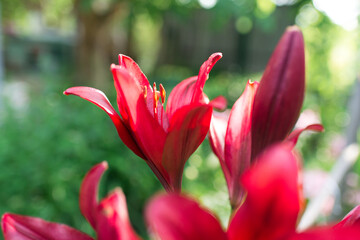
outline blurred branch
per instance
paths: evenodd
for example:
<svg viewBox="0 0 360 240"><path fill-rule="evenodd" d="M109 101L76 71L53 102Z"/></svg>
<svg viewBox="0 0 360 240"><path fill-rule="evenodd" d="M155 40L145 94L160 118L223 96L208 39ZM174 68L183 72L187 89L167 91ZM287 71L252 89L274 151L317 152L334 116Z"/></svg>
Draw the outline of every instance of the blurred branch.
<svg viewBox="0 0 360 240"><path fill-rule="evenodd" d="M359 127L360 123L360 110L359 106L360 100L360 74L357 78L356 85L351 99L349 103L349 112L351 120L348 126L346 133L346 145L357 142L357 131Z"/></svg>
<svg viewBox="0 0 360 240"><path fill-rule="evenodd" d="M340 191L339 185L355 163L359 155L359 146L357 143L357 131L359 127L360 123L360 110L359 106L360 100L360 79L358 76L355 88L350 100L349 104L348 109L350 116L350 122L346 130L345 139L346 137L346 145L336 163L333 167L331 172L324 184L324 186L317 196L311 200L306 209L302 217L298 226L298 230L303 230L308 228L314 224L327 200L338 192Z"/></svg>
<svg viewBox="0 0 360 240"><path fill-rule="evenodd" d="M346 174L349 171L356 161L356 160L359 155L359 148L358 144L354 143L347 146L338 159L326 181L325 182L324 186L320 192L315 198L311 200L306 209L304 213L298 226L298 230L301 231L306 229L313 225L318 217L323 207L326 203L328 199L336 193L339 189L339 185Z"/></svg>

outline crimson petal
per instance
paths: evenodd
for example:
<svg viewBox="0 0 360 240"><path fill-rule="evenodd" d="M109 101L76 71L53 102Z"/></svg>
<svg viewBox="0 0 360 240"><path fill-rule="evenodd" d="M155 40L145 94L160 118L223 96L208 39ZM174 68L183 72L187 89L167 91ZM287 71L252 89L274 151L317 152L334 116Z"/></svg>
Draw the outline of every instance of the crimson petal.
<svg viewBox="0 0 360 240"><path fill-rule="evenodd" d="M198 79L195 84L194 89L192 100L193 103L198 102L202 102L203 98L203 90L205 83L209 76L209 74L216 62L222 58L222 53L217 52L219 53L214 53L209 57L207 61L204 62L200 68L198 76Z"/></svg>
<svg viewBox="0 0 360 240"><path fill-rule="evenodd" d="M344 218L344 219L334 226L334 228L340 228L355 225L360 229L360 205L359 205L349 212Z"/></svg>
<svg viewBox="0 0 360 240"><path fill-rule="evenodd" d="M219 96L215 98L210 101L209 104L214 108L220 111L224 111L226 109L227 105L227 101L225 97L223 96Z"/></svg>
<svg viewBox="0 0 360 240"><path fill-rule="evenodd" d="M147 222L153 232L159 239L170 240L197 240L201 239L212 240L227 240L226 236L221 226L216 218L208 211L200 207L196 201L177 194L167 194L158 196L151 200L146 209L145 216Z"/></svg>
<svg viewBox="0 0 360 240"><path fill-rule="evenodd" d="M98 193L100 177L101 178L104 172L108 168L108 164L105 162L101 162L103 163L98 164L91 168L86 175L81 185L79 199L79 203L81 212L91 225L96 230L97 218Z"/></svg>
<svg viewBox="0 0 360 240"><path fill-rule="evenodd" d="M147 94L146 98L147 104L149 111L153 112L153 100L154 98L153 93L154 95L153 90L149 83L149 82L144 74L141 70L137 63L134 60L127 56L120 54L119 55L119 66L122 68L126 69L130 75L131 75L133 80L137 82L137 83L142 89L146 88ZM163 108L161 104L158 104L158 108L157 110L161 113L157 115L159 116L159 122L161 122L165 125L167 124L167 120L164 109ZM124 110L125 106L122 98L118 93L118 104L121 115L125 117L125 119L128 119L128 117ZM115 83L115 87L117 88L117 86ZM166 126L165 129L167 128Z"/></svg>
<svg viewBox="0 0 360 240"><path fill-rule="evenodd" d="M144 159L144 156L140 150L132 137L129 133L123 122L120 117L114 109L107 98L103 92L97 89L89 87L72 87L64 91L64 95L75 95L80 97L96 105L102 109L108 114L115 126L117 130L119 136L126 146L130 148L135 154Z"/></svg>
<svg viewBox="0 0 360 240"><path fill-rule="evenodd" d="M39 218L18 215L6 213L2 218L2 228L5 240L66 240L94 240L91 237L81 232L66 225L57 223L49 222Z"/></svg>
<svg viewBox="0 0 360 240"><path fill-rule="evenodd" d="M132 130L137 143L146 157L147 160L153 161L156 165L160 164L166 136L166 132L155 118L150 113L145 102L144 95L141 87L127 70L118 67L113 64L111 68L113 74L115 83L118 93L123 101L125 109L130 119L130 127Z"/></svg>
<svg viewBox="0 0 360 240"><path fill-rule="evenodd" d="M166 108L166 112L170 121L174 113L180 108L186 105L190 105L193 95L195 84L198 78L198 76L193 76L182 81L173 88L168 98Z"/></svg>
<svg viewBox="0 0 360 240"><path fill-rule="evenodd" d="M140 86L145 86L150 89L151 89L151 87L146 77L138 65L134 60L127 56L122 54L119 54L118 58L120 66L128 70L128 71L133 77L133 79L137 81Z"/></svg>
<svg viewBox="0 0 360 240"><path fill-rule="evenodd" d="M230 111L228 110L223 112L219 112L213 111L212 119L210 124L209 135L209 139L210 145L213 151L218 158L227 182L229 182L231 177L229 171L225 162L224 150L225 148L225 137L227 129L227 125L230 113Z"/></svg>
<svg viewBox="0 0 360 240"><path fill-rule="evenodd" d="M146 77L143 73L140 68L134 60L127 56L120 54L119 54L118 58L120 67L127 69L129 73L137 83L139 86L146 87L149 93L149 99L152 99L153 95L152 92L151 87ZM121 94L117 94L117 101L119 110L122 117L126 125L129 125L129 118L128 114L125 109L126 107L122 98ZM119 92L119 88L118 90L116 83L115 85L116 91Z"/></svg>
<svg viewBox="0 0 360 240"><path fill-rule="evenodd" d="M242 95L235 103L230 113L227 130L225 138L225 161L231 177L228 183L231 206L235 209L239 206L244 195L244 191L240 185L240 177L244 171L250 167L251 153L251 121L254 97L259 83L249 81Z"/></svg>
<svg viewBox="0 0 360 240"><path fill-rule="evenodd" d="M312 125L308 125L307 127L296 129L293 131L291 133L287 138L286 140L290 142L293 146L293 148L296 144L301 133L308 130L313 131L321 132L324 131L324 127L320 124L310 124Z"/></svg>
<svg viewBox="0 0 360 240"><path fill-rule="evenodd" d="M191 77L184 80L175 87L170 94L169 97L166 111L170 120L174 113L180 108L191 103L202 103L200 104L208 103L208 99L204 93L203 94L203 89L206 81L212 68L218 60L222 57L222 53L214 53L209 57L207 61L204 62L200 68L198 76ZM224 97L221 103L220 108L224 108ZM220 104L220 100L216 102L213 102L213 104Z"/></svg>
<svg viewBox="0 0 360 240"><path fill-rule="evenodd" d="M295 231L295 227L299 208L298 181L297 175L298 171L296 160L287 144L273 146L261 155L257 161L256 165L243 175L242 180L243 186L248 192L247 197L243 205L238 209L230 223L228 230L228 235L230 240L242 239L245 240L256 240L265 239L269 240L278 239L284 239Z"/></svg>
<svg viewBox="0 0 360 240"><path fill-rule="evenodd" d="M302 233L296 234L289 238L289 240L314 240L312 239L321 240L351 240L358 239L360 235L360 228L358 227L347 227L334 229L330 227L320 227L322 228L318 228L312 229Z"/></svg>
<svg viewBox="0 0 360 240"><path fill-rule="evenodd" d="M262 78L257 92L255 97L254 104L252 130L252 159L256 158L259 153L268 146L278 141L282 141L289 133L296 122L300 112L304 96L305 78L304 46L303 37L300 30L296 27L289 27L282 37L268 63Z"/></svg>
<svg viewBox="0 0 360 240"><path fill-rule="evenodd" d="M162 163L167 172L168 172L171 184L177 192L181 190L181 182L183 170L185 163L190 156L198 147L204 139L209 129L210 121L211 121L212 109L210 105L188 105L176 111L170 123L169 130L166 140L163 154Z"/></svg>
<svg viewBox="0 0 360 240"><path fill-rule="evenodd" d="M128 213L125 197L121 189L118 188L106 198L101 201L99 205L98 210L97 234L98 240L136 240L140 239L136 234L133 229L130 223Z"/></svg>

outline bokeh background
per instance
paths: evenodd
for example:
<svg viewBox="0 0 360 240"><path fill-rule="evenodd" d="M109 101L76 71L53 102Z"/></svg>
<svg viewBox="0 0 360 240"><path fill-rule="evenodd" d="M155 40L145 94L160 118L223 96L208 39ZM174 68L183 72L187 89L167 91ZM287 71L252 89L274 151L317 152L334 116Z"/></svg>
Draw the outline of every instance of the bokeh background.
<svg viewBox="0 0 360 240"><path fill-rule="evenodd" d="M116 105L116 94L109 68L111 63L117 63L117 55L122 52L136 60L150 81L163 84L169 93L179 81L198 73L199 68L212 52L222 52L224 56L215 66L205 87L206 94L211 98L221 95L227 97L230 107L241 94L248 79L259 80L274 47L287 26L296 24L303 30L306 47L306 66L307 82L306 97L303 108L307 120L321 121L326 130L323 134L303 134L297 146L303 157L306 197L311 198L321 189L326 178L352 134L352 141L356 141L358 120L354 117L360 110L360 100L355 100L355 104L349 106L349 101L359 95L357 88L359 71L360 41L358 21L360 13L360 1L353 0L172 0L1 0L0 87L2 94L0 106L0 214L10 212L40 217L50 221L65 223L93 235L91 228L81 215L78 206L79 187L84 174L95 164L107 160L110 167L102 181L100 192L101 197L115 187L120 186L126 194L131 221L140 235L147 239L146 229L142 215L147 200L155 193L161 190L161 186L145 163L126 148L119 138L112 123L105 113L93 105L73 96L65 97L62 93L66 88L77 85L97 87L105 92L112 103ZM187 162L183 179L183 190L199 198L202 203L215 211L225 224L230 213L225 181L217 159L212 152L206 140ZM340 218L354 206L360 204L360 187L359 182L360 164L356 163L349 174L345 176L336 193L327 203L318 219L319 224Z"/></svg>

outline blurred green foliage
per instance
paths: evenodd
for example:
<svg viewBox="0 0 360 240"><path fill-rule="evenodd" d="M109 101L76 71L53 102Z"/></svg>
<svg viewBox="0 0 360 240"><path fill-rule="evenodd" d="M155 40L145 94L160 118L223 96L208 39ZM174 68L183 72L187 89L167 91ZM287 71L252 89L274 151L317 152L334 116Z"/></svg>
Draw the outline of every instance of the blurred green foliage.
<svg viewBox="0 0 360 240"><path fill-rule="evenodd" d="M109 168L103 180L100 196L104 197L108 192L118 186L122 188L127 198L130 215L136 230L143 235L145 231L142 214L144 203L152 194L160 190L160 185L144 162L127 149L118 137L115 129L110 120L102 110L76 97L61 95L66 85L58 84L61 80L53 76L45 76L43 80L29 83L31 91L31 99L24 110L18 111L6 106L2 109L0 129L1 134L0 143L0 186L2 190L0 196L0 214L10 212L40 217L50 221L65 223L91 234L91 228L80 214L78 203L78 197L81 181L87 171L94 165L102 161L108 161Z"/></svg>

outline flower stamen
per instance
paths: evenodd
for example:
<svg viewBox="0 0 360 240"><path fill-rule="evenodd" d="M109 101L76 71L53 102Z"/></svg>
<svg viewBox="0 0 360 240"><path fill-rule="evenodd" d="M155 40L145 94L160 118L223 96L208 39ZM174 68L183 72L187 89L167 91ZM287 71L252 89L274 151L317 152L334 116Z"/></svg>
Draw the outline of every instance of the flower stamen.
<svg viewBox="0 0 360 240"><path fill-rule="evenodd" d="M159 90L158 92L156 88L156 84L154 81L153 86L153 100L154 114L157 114L157 107L159 99L159 94L160 96Z"/></svg>
<svg viewBox="0 0 360 240"><path fill-rule="evenodd" d="M166 103L165 102L166 97L166 93L165 89L162 84L159 85L160 91L160 95L162 104Z"/></svg>
<svg viewBox="0 0 360 240"><path fill-rule="evenodd" d="M143 86L143 90L144 98L145 100L147 96L147 87L145 86Z"/></svg>

